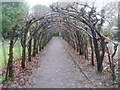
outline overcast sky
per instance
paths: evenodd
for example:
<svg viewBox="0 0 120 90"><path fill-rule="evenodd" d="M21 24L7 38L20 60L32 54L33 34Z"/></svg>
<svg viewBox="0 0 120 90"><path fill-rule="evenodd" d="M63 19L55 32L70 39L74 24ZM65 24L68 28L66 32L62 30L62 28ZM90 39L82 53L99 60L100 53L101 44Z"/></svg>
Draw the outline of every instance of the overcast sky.
<svg viewBox="0 0 120 90"><path fill-rule="evenodd" d="M57 1L59 0L24 0L27 1L30 6L31 7L32 7L37 4L47 5L48 6L52 3Z"/></svg>
<svg viewBox="0 0 120 90"><path fill-rule="evenodd" d="M70 1L74 2L75 1L88 2L94 2L95 1L96 3L97 8L98 7L102 7L104 5L109 2L115 2L120 1L120 0L25 0L26 1L27 1L30 6L31 7L32 7L37 4L47 5L48 6L52 3L58 1L65 2Z"/></svg>
<svg viewBox="0 0 120 90"><path fill-rule="evenodd" d="M28 2L29 6L32 7L37 4L40 4L49 6L51 3L59 1L64 2L68 2L69 1L73 2L77 1L82 2L96 2L96 6L98 7L102 7L104 5L109 2L115 2L120 1L120 0L25 0L26 2ZM15 2L24 1L24 0L1 0L0 1L5 2Z"/></svg>

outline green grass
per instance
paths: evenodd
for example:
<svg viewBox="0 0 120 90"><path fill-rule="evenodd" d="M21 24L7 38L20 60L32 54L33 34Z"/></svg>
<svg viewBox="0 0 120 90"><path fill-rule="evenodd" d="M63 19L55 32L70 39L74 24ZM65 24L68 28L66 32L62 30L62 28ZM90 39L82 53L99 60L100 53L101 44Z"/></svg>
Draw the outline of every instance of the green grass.
<svg viewBox="0 0 120 90"><path fill-rule="evenodd" d="M8 60L9 57L8 55L9 54L9 45L4 45L5 48L5 55L4 55L4 53L3 53L3 46L0 46L0 67L4 67L5 66L4 59L5 59L5 57L6 57L6 60ZM15 59L19 58L21 56L22 47L19 46L14 46L14 49L13 49L13 57L15 61ZM4 56L6 56L4 57Z"/></svg>
<svg viewBox="0 0 120 90"><path fill-rule="evenodd" d="M6 77L5 76L1 76L0 79L0 83L6 80Z"/></svg>

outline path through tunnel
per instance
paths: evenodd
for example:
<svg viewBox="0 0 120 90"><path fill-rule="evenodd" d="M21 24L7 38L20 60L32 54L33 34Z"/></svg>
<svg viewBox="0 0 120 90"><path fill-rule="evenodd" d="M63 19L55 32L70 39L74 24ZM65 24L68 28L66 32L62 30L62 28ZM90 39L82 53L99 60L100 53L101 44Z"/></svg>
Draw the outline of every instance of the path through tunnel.
<svg viewBox="0 0 120 90"><path fill-rule="evenodd" d="M77 68L74 62L66 49L65 45L64 47L65 41L60 37L53 37L50 41L46 48L45 49L43 53L44 53L44 56L38 58L42 60L41 64L40 69L38 69L34 75L35 77L34 82L35 80L34 88L79 88L92 87L96 87L95 85L90 82L89 81L83 74L83 73L79 71L78 66Z"/></svg>
<svg viewBox="0 0 120 90"><path fill-rule="evenodd" d="M97 71L101 73L102 73L103 70L105 66L104 61L105 56L108 56L109 67L112 73L111 73L113 81L115 81L116 80L114 59L117 49L118 43L116 43L107 37L102 33L102 27L105 21L104 10L97 12L96 8L93 6L76 2L72 3L69 3L66 7L62 7L62 6L57 4L53 5L50 6L51 10L52 11L41 16L39 14L37 15L30 15L28 19L25 22L22 28L21 27L19 31L15 31L18 29L19 23L16 24L12 26L12 30L13 30L10 36L9 60L8 61L6 76L6 79L10 78L12 79L14 75L13 74L13 49L17 39L21 40L22 52L22 56L21 65L22 69L26 69L26 60L27 58L30 63L32 61L31 57L36 57L36 55L44 50L45 54L46 53L44 57L42 57L43 60L41 65L41 69L36 72L38 78L36 78L37 83L34 87L44 87L42 88L49 87L67 87L67 88L71 87L75 88L76 87L97 87L90 80L86 82L86 78L88 79L86 75L84 75L83 71L79 72L75 70L81 67L75 68L74 65L75 64L74 60L72 61L71 57L67 51L66 50L63 42L67 42L77 53L79 55L84 57L84 59L90 61L90 63L93 67L96 66ZM107 45L110 41L114 46L114 49L112 55L110 54L109 49ZM44 48L47 46L47 49ZM16 37L17 34L17 38Z"/></svg>

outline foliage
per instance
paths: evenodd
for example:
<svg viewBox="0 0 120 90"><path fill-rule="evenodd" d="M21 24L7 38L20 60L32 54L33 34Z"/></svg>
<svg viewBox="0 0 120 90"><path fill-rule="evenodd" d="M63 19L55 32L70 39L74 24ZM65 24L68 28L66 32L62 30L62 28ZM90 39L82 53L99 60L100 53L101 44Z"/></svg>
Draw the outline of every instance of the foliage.
<svg viewBox="0 0 120 90"><path fill-rule="evenodd" d="M115 39L120 40L120 31L119 30L115 32L114 37Z"/></svg>
<svg viewBox="0 0 120 90"><path fill-rule="evenodd" d="M4 38L8 38L10 33L12 32L12 30L11 26L17 23L18 23L19 19L20 21L24 19L25 19L28 13L27 5L25 3L19 2L3 2L2 5L2 34ZM22 26L20 25L19 25L20 27Z"/></svg>
<svg viewBox="0 0 120 90"><path fill-rule="evenodd" d="M103 34L111 39L113 39L114 38L117 31L112 29L108 30L105 30L104 29Z"/></svg>
<svg viewBox="0 0 120 90"><path fill-rule="evenodd" d="M55 37L59 36L59 32L55 32L57 33L53 33L52 36Z"/></svg>
<svg viewBox="0 0 120 90"><path fill-rule="evenodd" d="M6 77L5 76L1 76L0 79L0 83L6 80Z"/></svg>
<svg viewBox="0 0 120 90"><path fill-rule="evenodd" d="M108 24L107 27L108 29L112 28L112 27L117 25L118 21L117 23L118 19L118 2L110 2L106 4L103 8L105 11L105 15L106 23L105 24L109 23Z"/></svg>
<svg viewBox="0 0 120 90"><path fill-rule="evenodd" d="M2 31L1 33L2 29L2 10L1 12L2 8L2 5L0 1L0 39L2 36Z"/></svg>

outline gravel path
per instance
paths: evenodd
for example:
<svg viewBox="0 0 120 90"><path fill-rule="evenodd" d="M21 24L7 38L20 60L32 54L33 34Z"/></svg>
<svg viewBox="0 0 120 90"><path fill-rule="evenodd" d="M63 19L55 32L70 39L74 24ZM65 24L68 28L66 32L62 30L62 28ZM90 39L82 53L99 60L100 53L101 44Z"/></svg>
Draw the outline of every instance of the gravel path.
<svg viewBox="0 0 120 90"><path fill-rule="evenodd" d="M43 53L46 55L43 56L39 58L42 59L40 70L39 68L35 74L35 83L34 88L79 88L86 87L90 88L88 87L93 87L92 84L90 84L78 69L75 65L71 57L65 49L64 45L62 43L62 39L57 37L54 37L49 43L47 47L46 48Z"/></svg>

